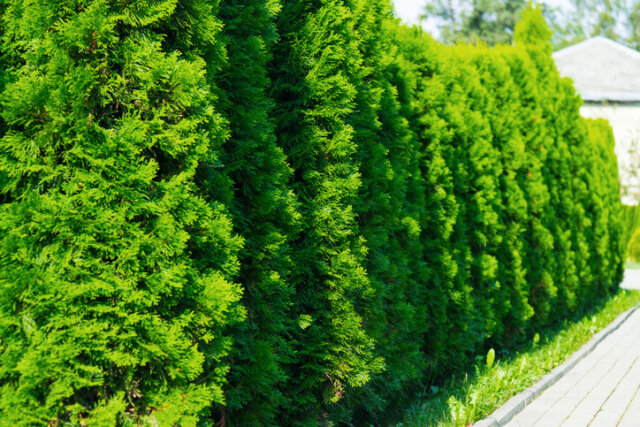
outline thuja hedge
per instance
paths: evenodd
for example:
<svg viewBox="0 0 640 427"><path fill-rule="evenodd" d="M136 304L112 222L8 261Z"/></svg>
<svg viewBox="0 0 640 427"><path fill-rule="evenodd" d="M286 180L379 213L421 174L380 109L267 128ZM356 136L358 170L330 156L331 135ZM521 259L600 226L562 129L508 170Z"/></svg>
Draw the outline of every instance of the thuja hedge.
<svg viewBox="0 0 640 427"><path fill-rule="evenodd" d="M516 46L442 46L418 29L400 25L388 0L269 0L47 1L0 0L0 416L6 423L66 425L253 425L378 424L393 417L413 396L469 365L480 351L512 347L543 327L590 305L615 290L622 274L624 241L613 135L607 123L579 117L580 101L569 80L559 78L551 58L550 35L538 9L527 9L515 33Z"/></svg>

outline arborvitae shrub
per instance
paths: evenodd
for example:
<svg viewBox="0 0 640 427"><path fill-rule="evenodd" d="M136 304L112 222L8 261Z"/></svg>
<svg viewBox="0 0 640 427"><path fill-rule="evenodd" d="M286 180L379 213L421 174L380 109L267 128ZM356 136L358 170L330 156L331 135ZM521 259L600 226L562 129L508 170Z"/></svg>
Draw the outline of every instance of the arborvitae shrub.
<svg viewBox="0 0 640 427"><path fill-rule="evenodd" d="M291 279L297 293L292 310L299 326L291 331L295 356L286 388L291 401L283 422L308 422L319 416L321 410L342 399L347 388L363 386L369 379L371 374L382 370L382 360L373 354L373 341L363 326L362 308L374 292L362 264L366 250L355 219L353 208L361 183L355 156L354 129L347 123L353 112L357 92L356 85L362 65L354 25L353 10L338 0L312 2L297 0L284 2L278 21L278 28L281 38L274 48L271 71L274 98L277 106L274 110L279 145L283 147L294 172L292 187L299 199L302 218L300 235L292 242L294 269Z"/></svg>
<svg viewBox="0 0 640 427"><path fill-rule="evenodd" d="M422 301L426 305L429 328L424 337L424 348L428 365L426 373L431 379L443 375L447 370L447 364L454 358L448 359L447 354L457 348L461 355L470 352L470 343L465 342L464 335L470 320L471 301L470 297L471 287L457 281L461 287L456 287L455 279L459 273L458 265L453 256L453 244L452 233L458 213L459 207L453 193L452 173L446 162L446 121L437 116L445 107L445 87L437 75L440 65L437 52L438 45L429 37L422 34L419 30L399 27L397 38L401 54L406 60L398 76L405 79L401 87L401 101L406 105L404 112L416 137L415 151L421 179L418 196L420 200L418 223L422 229L421 238L426 265L425 274L420 278L423 290Z"/></svg>
<svg viewBox="0 0 640 427"><path fill-rule="evenodd" d="M619 226L615 217L620 205L615 158L608 134L585 128L578 114L578 100L572 87L557 76L546 39L518 36L519 47L467 47L443 48L416 30L396 29L399 50L391 67L402 72L388 77L397 87L401 110L412 127L418 145L414 149L421 161L422 215L418 222L426 267L414 295L432 295L437 304L429 305L429 299L416 300L418 309L431 314L444 313L447 320L433 321L446 336L424 335L425 366L422 385L471 362L474 352L492 343L504 347L518 342L539 328L575 310L582 309L613 290L621 267ZM385 403L375 381L367 387L369 400L363 400L364 409L378 411ZM519 31L541 23L539 12L531 11ZM416 377L402 378L406 392L415 391ZM388 163L383 151L378 150L377 168ZM375 238L371 248L392 246ZM385 352L386 363L393 366L394 352ZM414 326L416 336L429 328L419 324ZM387 371L380 376L397 382L398 378ZM372 279L384 263L370 267ZM385 200L378 192L366 201ZM606 198L612 209L599 208ZM364 232L372 221L361 219ZM363 177L371 169L363 162ZM406 206L414 200L407 192ZM377 343L384 352L383 339ZM546 34L543 28L532 33ZM376 183L386 174L378 174ZM357 419L366 419L360 411ZM574 200L563 204L568 196ZM385 253L383 260L393 255Z"/></svg>
<svg viewBox="0 0 640 427"><path fill-rule="evenodd" d="M389 21L393 22L391 5L385 0L352 2L363 61L362 73L356 82L356 107L348 122L353 126L362 183L354 207L362 234L366 240L368 249L366 267L375 296L367 307L364 323L385 362L385 369L359 391L352 391L346 409L356 407L357 411L352 417L359 422L375 422L391 404L399 402L407 394L407 386L414 386L426 367L426 359L421 349L421 340L414 338L425 333L429 324L426 319L420 281L425 270L425 262L419 261L422 251L418 213L419 208L411 198L414 192L411 180L418 178L419 171L416 161L415 135L410 130L408 121L402 114L397 85L400 54L394 42L394 30L388 26Z"/></svg>
<svg viewBox="0 0 640 427"><path fill-rule="evenodd" d="M522 238L526 231L528 203L525 192L521 186L521 178L526 175L526 149L522 122L518 114L521 113L519 94L504 53L502 49L475 48L473 52L468 52L466 56L478 67L482 85L492 95L477 106L485 109L484 115L488 118L492 136L492 145L498 153L499 160L494 160L498 167L497 181L500 207L494 207L497 213L497 233L500 237L495 236L494 257L499 260L494 283L497 288L497 304L492 308L496 313L496 335L503 346L523 338L527 322L534 312L528 302L529 287L526 277L524 242Z"/></svg>
<svg viewBox="0 0 640 427"><path fill-rule="evenodd" d="M238 269L236 254L241 241L231 235L231 224L221 204L201 197L193 179L200 162L214 163L214 138L221 133L205 76L203 60L171 47L170 28L184 24L199 28L213 41L218 29L208 2L187 2L187 6L205 12L206 21L190 13L191 21L181 22L183 7L172 1L123 5L101 1L75 3L6 1L2 51L15 52L17 59L0 99L7 130L0 142L0 170L3 194L9 200L0 207L0 415L5 423L26 424L90 423L106 425L142 423L195 425L200 413L215 402L223 403L222 387L228 367L222 360L232 346L224 330L242 318L239 287L230 281Z"/></svg>
<svg viewBox="0 0 640 427"><path fill-rule="evenodd" d="M572 177L573 169L571 163L570 141L567 132L577 125L577 119L570 101L566 100L566 96L575 97L574 93L568 94L564 89L551 56L550 33L539 10L529 9L524 12L522 21L516 27L515 39L518 46L526 51L531 58L538 77L537 85L539 93L540 119L548 136L547 143L545 160L542 166L542 175L549 194L549 204L545 224L553 236L552 256L549 260L550 275L557 293L553 301L554 309L550 312L559 319L560 315L578 309L576 292L579 285L579 280L576 260L580 255L576 253L575 225L570 222L579 217L579 202L573 199L574 183Z"/></svg>
<svg viewBox="0 0 640 427"><path fill-rule="evenodd" d="M591 150L585 153L588 157L587 163L590 170L589 179L589 193L592 210L596 215L594 226L594 231L591 244L595 245L594 258L591 262L594 268L594 293L598 295L604 292L615 292L618 284L623 278L625 259L625 248L627 241L625 236L624 211L625 206L620 203L619 190L620 186L617 163L617 158L614 150L615 142L613 132L608 122L602 119L596 120L584 120Z"/></svg>
<svg viewBox="0 0 640 427"><path fill-rule="evenodd" d="M525 231L523 235L525 253L523 267L526 273L525 278L529 289L528 303L535 309L531 324L534 329L547 323L557 289L554 283L553 236L548 227L550 212L548 188L542 174L543 168L551 143L542 115L540 96L544 96L538 84L538 74L527 52L522 49L514 49L506 47L502 52L508 64L516 86L519 105L517 109L524 146L523 172L517 175L517 179L524 192L527 205L527 213L525 221Z"/></svg>
<svg viewBox="0 0 640 427"><path fill-rule="evenodd" d="M450 92L445 98L451 100L443 115L448 124L450 135L446 159L453 174L454 192L460 208L453 234L459 259L459 279L472 288L473 319L469 325L469 338L474 341L474 346L495 335L499 326L499 313L498 304L505 304L505 300L498 302L500 286L496 254L503 237L499 220L500 201L498 190L498 178L502 167L498 153L492 143L493 136L487 112L483 111L490 102L489 94L480 81L480 74L475 66L467 60L472 52L470 47L462 46L448 52L442 76Z"/></svg>
<svg viewBox="0 0 640 427"><path fill-rule="evenodd" d="M231 367L227 397L227 412L225 420L235 425L279 424L274 418L281 406L291 404L281 391L290 372L285 369L292 359L290 338L291 328L297 326L289 313L296 294L289 280L292 267L289 241L296 230L299 216L295 209L293 193L288 185L291 173L282 149L277 146L273 120L269 116L274 104L267 93L270 84L266 69L271 47L276 41L275 17L280 8L277 2L264 0L248 1L221 1L220 17L224 25L223 34L229 61L217 78L222 109L229 121L231 139L225 144L221 160L231 179L235 183L233 196L229 203L235 228L245 239L245 245L240 254L241 268L238 280L244 287L242 302L247 310L247 320L234 329L235 346L230 356Z"/></svg>

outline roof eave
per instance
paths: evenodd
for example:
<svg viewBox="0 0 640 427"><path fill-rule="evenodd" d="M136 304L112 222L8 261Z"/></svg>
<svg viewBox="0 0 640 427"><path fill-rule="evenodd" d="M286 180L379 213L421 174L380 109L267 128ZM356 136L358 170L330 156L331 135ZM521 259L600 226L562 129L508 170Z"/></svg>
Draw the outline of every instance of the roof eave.
<svg viewBox="0 0 640 427"><path fill-rule="evenodd" d="M621 92L599 93L595 93L581 92L581 98L586 102L612 102L610 103L622 102L626 103L631 102L640 102L640 93L634 92Z"/></svg>

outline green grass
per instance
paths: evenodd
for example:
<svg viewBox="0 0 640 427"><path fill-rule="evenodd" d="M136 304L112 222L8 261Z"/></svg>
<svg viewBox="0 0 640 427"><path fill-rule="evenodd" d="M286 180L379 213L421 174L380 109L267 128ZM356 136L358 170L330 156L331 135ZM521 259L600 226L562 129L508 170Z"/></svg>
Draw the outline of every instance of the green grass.
<svg viewBox="0 0 640 427"><path fill-rule="evenodd" d="M404 422L398 426L465 426L487 416L515 395L533 384L544 375L567 359L596 333L605 327L626 310L640 303L640 291L631 291L621 290L592 312L574 321L567 321L563 324L535 335L532 341L514 352L497 351L496 361L492 363L491 356L477 358L477 365L468 373L461 377L452 378L441 388L433 387L404 415Z"/></svg>

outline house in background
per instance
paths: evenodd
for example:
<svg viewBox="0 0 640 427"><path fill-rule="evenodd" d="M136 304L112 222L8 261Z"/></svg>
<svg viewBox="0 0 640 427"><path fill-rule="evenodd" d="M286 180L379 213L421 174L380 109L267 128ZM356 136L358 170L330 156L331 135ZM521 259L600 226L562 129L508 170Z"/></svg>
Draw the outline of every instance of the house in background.
<svg viewBox="0 0 640 427"><path fill-rule="evenodd" d="M609 121L613 129L616 141L616 153L618 158L623 204L636 205L640 199L640 53L604 37L598 36L558 51L552 54L560 75L571 78L584 103L581 109L582 116L589 118L604 118Z"/></svg>

